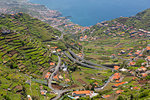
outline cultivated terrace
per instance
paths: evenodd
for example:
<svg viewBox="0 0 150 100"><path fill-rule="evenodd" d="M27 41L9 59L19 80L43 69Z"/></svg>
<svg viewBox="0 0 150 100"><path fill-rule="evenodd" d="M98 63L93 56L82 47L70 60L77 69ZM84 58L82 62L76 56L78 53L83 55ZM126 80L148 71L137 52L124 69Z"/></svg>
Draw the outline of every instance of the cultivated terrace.
<svg viewBox="0 0 150 100"><path fill-rule="evenodd" d="M120 18L109 21L103 22L90 27L82 28L86 32L78 31L77 34L64 34L58 30L41 21L26 14L21 12L17 13L7 14L0 14L0 91L0 99L5 100L58 100L56 99L67 100L75 99L82 100L144 100L148 100L150 97L150 42L149 38L150 34L149 27L145 27L145 24L141 24L146 21L145 20L149 21L149 9L142 13L142 12L133 17L125 18Z"/></svg>

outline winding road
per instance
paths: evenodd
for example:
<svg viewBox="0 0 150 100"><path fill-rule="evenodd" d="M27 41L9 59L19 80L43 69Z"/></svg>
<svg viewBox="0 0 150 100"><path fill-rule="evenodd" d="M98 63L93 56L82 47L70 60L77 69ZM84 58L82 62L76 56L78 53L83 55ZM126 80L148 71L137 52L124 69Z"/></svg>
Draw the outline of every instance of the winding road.
<svg viewBox="0 0 150 100"><path fill-rule="evenodd" d="M53 76L59 71L59 67L61 66L61 59L58 55L58 62L56 68L55 66L55 70L51 75L48 81L48 87L56 93L57 93L57 96L51 100L56 100L60 98L63 93L70 91L73 91L71 90L67 90L69 89L63 90L58 90L53 88L52 85Z"/></svg>
<svg viewBox="0 0 150 100"><path fill-rule="evenodd" d="M105 69L107 68L108 69L112 69L112 68L101 65L93 63L82 58L78 56L72 51L69 49L68 50L72 56L79 59L79 60L83 60L81 61L90 65L97 66L101 67Z"/></svg>
<svg viewBox="0 0 150 100"><path fill-rule="evenodd" d="M114 75L114 74L110 76L106 84L103 85L103 87L93 89L96 91L99 91L104 89L110 82L112 78Z"/></svg>
<svg viewBox="0 0 150 100"><path fill-rule="evenodd" d="M77 63L85 67L94 69L101 70L105 70L102 68L100 68L89 65L81 62L75 59L67 53L64 51L64 53L68 58Z"/></svg>

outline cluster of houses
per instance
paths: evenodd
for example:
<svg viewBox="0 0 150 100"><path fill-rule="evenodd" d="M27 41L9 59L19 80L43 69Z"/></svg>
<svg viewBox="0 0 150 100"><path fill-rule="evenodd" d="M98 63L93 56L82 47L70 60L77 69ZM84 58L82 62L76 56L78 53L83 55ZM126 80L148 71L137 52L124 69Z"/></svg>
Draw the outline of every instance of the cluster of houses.
<svg viewBox="0 0 150 100"><path fill-rule="evenodd" d="M115 36L120 37L122 37L127 36L131 38L135 38L146 37L144 38L150 37L150 31L149 31L142 29L137 29L132 26L129 27L116 21L111 22L103 21L105 22L97 23L96 26L97 28L103 30L103 33L107 35L113 37L117 37ZM95 40L100 38L96 36L94 37L90 37L91 40ZM91 30L91 34L95 32L97 30L95 29L93 30Z"/></svg>
<svg viewBox="0 0 150 100"><path fill-rule="evenodd" d="M147 47L143 49L141 48L143 50L136 50L136 51L131 53L131 52L127 54L133 57L132 59L129 59L128 67L124 68L120 68L120 66L114 66L114 71L116 72L111 79L111 82L114 83L112 87L114 91L115 89L116 91L115 90L116 94L119 94L125 91L123 90L118 90L120 86L130 83L131 79L130 81L122 81L125 76L122 77L121 71L122 72L131 73L127 75L129 75L133 76L133 79L131 80L139 80L136 82L139 82L139 84L142 83L144 80L144 82L147 81L146 78L149 74L150 76L150 71L149 69L150 65L149 61L150 63L150 55L149 57L150 51L150 45L147 46ZM140 64L142 65L140 66L136 64L138 59L142 59L146 61ZM129 88L132 90L140 90L140 87L138 86L133 86ZM110 98L112 95L110 94L108 95L104 95L101 97L106 99ZM125 54L126 52L122 50L121 53L121 54ZM110 57L116 57L116 55L114 54ZM135 69L127 69L131 67L132 67L134 68L135 66ZM147 54L143 54L143 52L147 52ZM132 49L128 49L132 51L133 51L133 47ZM141 78L143 81L141 83Z"/></svg>
<svg viewBox="0 0 150 100"><path fill-rule="evenodd" d="M96 93L93 91L88 90L84 90L82 91L74 91L72 92L72 96L67 96L70 97L72 99L77 99L81 97L84 97L89 96L91 98L98 95L98 93Z"/></svg>
<svg viewBox="0 0 150 100"><path fill-rule="evenodd" d="M80 36L80 41L88 41L87 38L89 37L86 35L82 36Z"/></svg>
<svg viewBox="0 0 150 100"><path fill-rule="evenodd" d="M23 8L28 10L25 10L25 13L27 13L34 17L35 18L37 18L41 20L42 21L49 23L50 25L51 26L63 32L68 33L72 33L74 34L85 31L85 30L89 30L91 28L87 27L84 27L74 23L70 21L71 20L67 17L61 17L61 13L56 10L47 9L47 8L42 5L38 4L33 4L29 2L22 2L24 3L20 2L9 2L9 3L4 1L3 3L1 0L0 9L0 13L9 14L15 14L21 11L20 10L16 9L15 8L18 7L21 9L20 7L24 7L24 5L28 6L25 8ZM39 14L31 14L30 10L35 12ZM10 7L14 8L14 9L14 10L9 8L12 8Z"/></svg>

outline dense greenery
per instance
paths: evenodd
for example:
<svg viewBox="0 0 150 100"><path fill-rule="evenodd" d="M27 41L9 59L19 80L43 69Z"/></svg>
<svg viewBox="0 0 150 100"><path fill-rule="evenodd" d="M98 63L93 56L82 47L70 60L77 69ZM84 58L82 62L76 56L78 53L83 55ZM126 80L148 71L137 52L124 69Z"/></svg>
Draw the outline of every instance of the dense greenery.
<svg viewBox="0 0 150 100"><path fill-rule="evenodd" d="M34 97L39 99L39 98L43 99L45 97L39 97L40 92L39 91L39 85L41 85L34 82L33 81L31 87L30 85L24 83L28 80L30 80L30 75L34 78L42 78L43 72L43 70L48 70L46 69L50 67L49 62L53 60L52 59L50 55L51 52L49 50L45 41L47 42L52 41L58 39L55 37L60 35L60 32L55 29L54 29L47 24L29 16L29 15L22 13L17 13L19 14L11 15L0 15L0 75L0 90L4 90L0 92L0 99L6 98L4 99L9 100L9 99L14 100L20 100L24 98L28 95L30 95ZM43 87L47 90L49 91L51 90L47 88L49 87ZM53 95L49 95L48 98L53 97Z"/></svg>

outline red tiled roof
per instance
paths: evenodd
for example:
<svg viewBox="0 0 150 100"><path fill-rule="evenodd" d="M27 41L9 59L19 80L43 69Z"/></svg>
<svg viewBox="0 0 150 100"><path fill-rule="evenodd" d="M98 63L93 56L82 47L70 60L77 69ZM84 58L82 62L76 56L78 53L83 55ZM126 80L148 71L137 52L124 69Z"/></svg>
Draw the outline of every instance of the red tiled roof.
<svg viewBox="0 0 150 100"><path fill-rule="evenodd" d="M139 90L141 88L137 87L133 87L133 89Z"/></svg>
<svg viewBox="0 0 150 100"><path fill-rule="evenodd" d="M122 85L126 83L127 82L123 82L113 85L116 86L116 87Z"/></svg>
<svg viewBox="0 0 150 100"><path fill-rule="evenodd" d="M147 45L146 50L150 50L150 47L148 46Z"/></svg>
<svg viewBox="0 0 150 100"><path fill-rule="evenodd" d="M130 65L135 65L137 63L135 62L130 62Z"/></svg>
<svg viewBox="0 0 150 100"><path fill-rule="evenodd" d="M53 62L51 62L50 65L55 65L55 63Z"/></svg>
<svg viewBox="0 0 150 100"><path fill-rule="evenodd" d="M142 72L142 76L145 77L149 74L143 73Z"/></svg>
<svg viewBox="0 0 150 100"><path fill-rule="evenodd" d="M75 91L72 93L79 94L90 94L92 92L88 90L86 91Z"/></svg>
<svg viewBox="0 0 150 100"><path fill-rule="evenodd" d="M125 90L117 90L116 93L119 94L123 92Z"/></svg>
<svg viewBox="0 0 150 100"><path fill-rule="evenodd" d="M114 69L117 70L121 67L118 66L114 66Z"/></svg>
<svg viewBox="0 0 150 100"><path fill-rule="evenodd" d="M146 58L150 60L150 56L149 56Z"/></svg>
<svg viewBox="0 0 150 100"><path fill-rule="evenodd" d="M54 79L59 80L58 77L58 75L57 75L53 77Z"/></svg>
<svg viewBox="0 0 150 100"><path fill-rule="evenodd" d="M111 96L109 95L106 95L102 97L107 98Z"/></svg>

